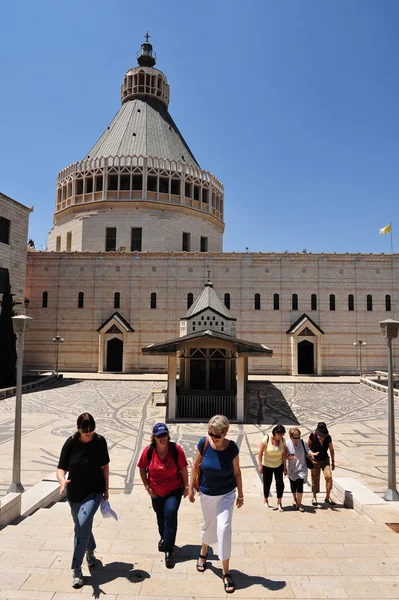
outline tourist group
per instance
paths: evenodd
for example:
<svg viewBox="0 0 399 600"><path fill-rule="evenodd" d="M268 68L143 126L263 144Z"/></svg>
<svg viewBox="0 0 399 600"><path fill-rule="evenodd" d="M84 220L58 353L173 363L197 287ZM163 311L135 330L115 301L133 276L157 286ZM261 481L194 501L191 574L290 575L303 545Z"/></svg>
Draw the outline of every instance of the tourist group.
<svg viewBox="0 0 399 600"><path fill-rule="evenodd" d="M159 535L158 550L165 554L165 566L170 569L175 566L174 550L178 520L178 510L183 497L195 503L195 493L199 493L203 517L201 547L196 565L196 570L203 573L207 569L208 546L218 543L218 556L222 563L224 591L232 594L236 587L229 571L232 537L232 517L234 505L239 508L245 504L239 460L239 448L235 442L228 439L229 421L224 415L216 415L209 420L207 434L199 440L189 479L187 458L181 446L171 441L166 423L157 423L153 428L150 444L143 450L138 465L142 482L150 498L156 516ZM73 572L72 585L76 588L83 586L82 565L85 555L88 567L95 567L98 562L94 554L96 543L92 532L93 518L101 503L108 509L109 471L109 455L105 438L97 433L94 417L87 412L77 418L77 432L65 442L61 451L57 472L61 495L66 492L75 528L72 568ZM288 475L295 509L305 512L302 502L303 488L309 469L311 473L313 500L312 505L317 506L321 471L326 481L325 502L331 506L332 472L335 468L333 443L325 423L320 422L306 441L301 439L301 431L296 427L290 428L288 441L284 436L287 430L281 425L277 425L262 439L257 457L259 471L263 477L264 507L269 507L270 488L274 474L277 496L276 510L283 512L284 475Z"/></svg>

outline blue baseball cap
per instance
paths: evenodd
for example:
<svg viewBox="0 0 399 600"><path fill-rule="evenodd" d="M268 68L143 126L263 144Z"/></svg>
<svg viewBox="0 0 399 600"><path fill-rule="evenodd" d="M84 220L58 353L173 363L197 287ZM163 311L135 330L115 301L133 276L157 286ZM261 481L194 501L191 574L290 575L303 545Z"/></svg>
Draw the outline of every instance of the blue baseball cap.
<svg viewBox="0 0 399 600"><path fill-rule="evenodd" d="M154 425L152 432L154 436L158 437L159 436L165 434L169 434L169 431L165 423L156 423L158 424Z"/></svg>

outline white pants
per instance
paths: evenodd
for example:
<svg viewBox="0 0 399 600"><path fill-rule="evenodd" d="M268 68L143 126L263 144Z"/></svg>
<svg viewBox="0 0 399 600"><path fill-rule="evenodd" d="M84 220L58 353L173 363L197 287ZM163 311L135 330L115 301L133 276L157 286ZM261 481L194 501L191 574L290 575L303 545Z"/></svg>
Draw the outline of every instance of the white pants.
<svg viewBox="0 0 399 600"><path fill-rule="evenodd" d="M200 498L204 521L202 527L202 543L208 545L218 542L218 550L219 560L225 560L230 558L231 552L232 530L232 516L236 495L235 489L227 494L214 496L206 495L201 493Z"/></svg>

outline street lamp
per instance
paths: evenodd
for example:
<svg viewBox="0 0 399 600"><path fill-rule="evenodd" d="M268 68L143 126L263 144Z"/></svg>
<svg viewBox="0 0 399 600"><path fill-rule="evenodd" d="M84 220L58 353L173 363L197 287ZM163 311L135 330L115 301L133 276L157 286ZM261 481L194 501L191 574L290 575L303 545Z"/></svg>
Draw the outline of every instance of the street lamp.
<svg viewBox="0 0 399 600"><path fill-rule="evenodd" d="M365 342L360 339L358 341L354 342L353 341L353 346L358 347L359 347L359 357L360 373L360 377L362 377L362 347L366 346L366 342Z"/></svg>
<svg viewBox="0 0 399 600"><path fill-rule="evenodd" d="M398 336L399 326L399 322L391 319L388 319L380 322L382 336L387 340L388 352L388 489L383 498L389 501L399 501L399 495L396 489L396 466L395 443L395 423L394 404L393 381L392 348L392 340Z"/></svg>
<svg viewBox="0 0 399 600"><path fill-rule="evenodd" d="M14 440L13 463L12 482L7 492L23 492L24 489L21 483L21 431L22 409L22 383L23 361L23 342L24 336L29 330L33 319L24 315L20 315L12 317L14 333L17 337L18 348L17 365L16 398L15 417Z"/></svg>
<svg viewBox="0 0 399 600"><path fill-rule="evenodd" d="M58 371L59 353L59 345L64 342L64 339L57 335L54 339L53 337L53 341L56 345L56 368L55 370L58 377Z"/></svg>

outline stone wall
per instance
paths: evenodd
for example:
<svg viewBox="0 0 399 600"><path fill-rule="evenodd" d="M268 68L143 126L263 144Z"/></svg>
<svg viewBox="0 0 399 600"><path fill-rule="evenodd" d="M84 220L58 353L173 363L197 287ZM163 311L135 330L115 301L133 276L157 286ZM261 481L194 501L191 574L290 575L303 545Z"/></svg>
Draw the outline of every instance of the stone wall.
<svg viewBox="0 0 399 600"><path fill-rule="evenodd" d="M291 336L286 333L304 312L321 328L321 372L326 373L358 373L358 349L353 347L353 342L361 338L367 344L362 351L364 369L386 369L386 345L380 333L379 320L397 317L399 270L399 256L383 255L212 253L89 253L85 254L36 252L28 255L27 296L29 300L29 315L34 318L32 330L26 341L27 364L36 368L51 367L55 360L54 335L59 334L66 340L60 348L60 370L97 371L99 362L99 335L96 330L117 310L130 324L135 333L128 333L126 371L166 371L166 358L140 355L142 346L180 336L180 317L187 311L187 293L192 292L195 299L201 292L209 274L216 292L223 301L225 292L230 294L232 314L237 318L237 337L266 344L275 352L272 358L249 359L251 373L292 373ZM348 294L354 294L355 311L348 311ZM150 296L154 291L157 295L157 309L150 309ZM48 292L48 308L41 308L43 290ZM114 309L114 292L120 292L120 309ZM254 296L258 292L261 296L260 310L254 309ZM391 295L392 312L385 311L385 297ZM367 311L366 294L372 294L373 310ZM335 294L336 311L330 310L329 294ZM78 308L78 292L84 292L84 308ZM279 310L273 310L273 294L279 294ZM311 310L311 294L317 294L317 310ZM298 310L292 310L292 296L298 294Z"/></svg>
<svg viewBox="0 0 399 600"><path fill-rule="evenodd" d="M0 267L5 268L9 270L12 293L15 294L15 300L23 304L16 307L16 312L20 313L24 313L24 295L27 255L28 227L29 215L32 209L28 208L8 197L0 193L0 216L11 221L9 244L0 242Z"/></svg>
<svg viewBox="0 0 399 600"><path fill-rule="evenodd" d="M90 210L81 206L82 212L72 212L58 217L57 225L49 232L48 245L48 250L56 251L56 237L62 235L61 252L66 250L67 231L72 231L72 242L71 251L90 252L105 252L106 227L117 227L116 248L125 247L129 252L131 245L131 227L137 227L142 228L142 251L146 252L169 251L182 252L182 235L184 231L191 234L191 252L200 251L200 236L208 237L208 252L221 252L223 228L217 219L202 212L176 206L140 202L121 205L115 202L114 204L104 203Z"/></svg>

